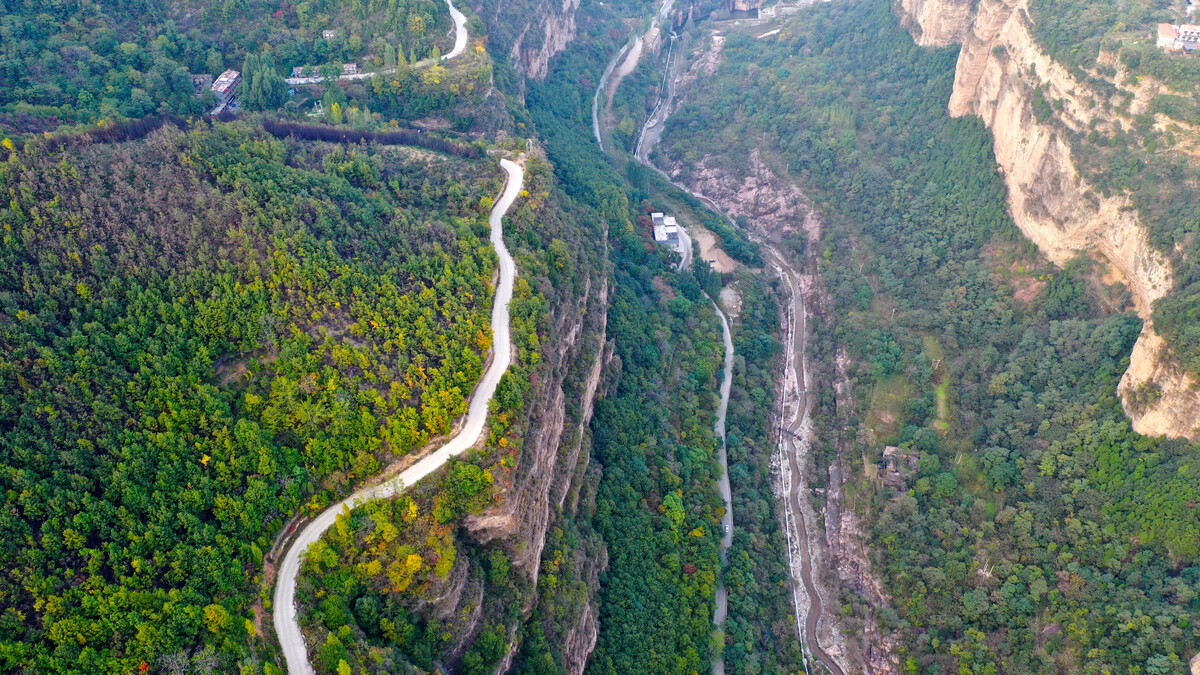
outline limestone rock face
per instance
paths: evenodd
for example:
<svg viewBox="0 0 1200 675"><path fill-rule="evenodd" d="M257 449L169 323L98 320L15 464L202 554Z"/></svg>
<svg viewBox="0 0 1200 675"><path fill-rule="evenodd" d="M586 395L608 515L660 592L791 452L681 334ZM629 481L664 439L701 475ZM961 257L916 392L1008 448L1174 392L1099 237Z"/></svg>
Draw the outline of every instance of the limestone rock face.
<svg viewBox="0 0 1200 675"><path fill-rule="evenodd" d="M529 78L537 80L543 79L548 72L549 61L566 47L576 36L575 13L579 6L579 0L564 0L559 8L548 4L547 11L541 12L530 20L513 45L510 56L520 72ZM531 39L530 35L538 35L541 39L536 41Z"/></svg>
<svg viewBox="0 0 1200 675"><path fill-rule="evenodd" d="M1135 430L1146 435L1195 437L1200 429L1200 394L1193 390L1192 379L1170 360L1149 319L1153 302L1171 290L1174 276L1168 259L1150 245L1146 230L1127 196L1104 197L1080 176L1061 128L1087 130L1101 95L1042 52L1033 39L1026 0L979 0L973 9L961 0L897 0L896 10L920 44L941 45L960 40L962 45L948 111L954 116L977 115L993 132L995 156L1005 175L1011 215L1019 228L1052 261L1060 264L1080 252L1103 258L1119 271L1131 292L1137 310L1146 322L1118 388ZM1064 104L1043 124L1034 117L1032 106L1034 91L1041 86L1047 98ZM1131 407L1132 392L1149 388L1158 392L1157 400L1146 406ZM958 28L965 14L970 19L964 31ZM1125 119L1103 121L1125 126Z"/></svg>
<svg viewBox="0 0 1200 675"><path fill-rule="evenodd" d="M896 0L894 6L904 25L913 35L915 41L922 46L943 47L962 42L971 24L973 0Z"/></svg>

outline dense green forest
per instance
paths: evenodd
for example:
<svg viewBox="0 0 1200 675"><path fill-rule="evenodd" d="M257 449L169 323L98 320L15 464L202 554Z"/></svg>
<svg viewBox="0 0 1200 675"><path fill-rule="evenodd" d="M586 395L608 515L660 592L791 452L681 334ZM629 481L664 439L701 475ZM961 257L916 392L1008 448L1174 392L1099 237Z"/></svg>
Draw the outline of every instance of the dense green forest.
<svg viewBox="0 0 1200 675"><path fill-rule="evenodd" d="M0 123L23 142L4 148L3 180L12 197L5 225L3 450L8 500L1 655L7 669L102 672L141 670L273 672L263 554L291 515L315 512L394 459L446 431L483 366L493 258L484 239L495 170L487 159L436 157L368 144L323 144L265 132L255 118L231 124L168 124L137 140L143 130L39 141L36 132L96 119L201 112L211 101L193 95L190 73L242 68L244 108L269 111L321 96L328 123L364 130L386 129L388 121L453 109L453 126L471 128L492 74L491 58L474 47L454 66L407 67L431 46L412 35L421 6L306 3L262 8L275 21L228 22L256 6L79 5L70 9L82 20L49 26L50 8L22 5L3 18L3 69L16 85L0 103ZM553 166L530 159L526 190L507 220L506 234L522 272L512 309L518 359L497 394L485 447L403 496L347 512L307 557L299 590L300 614L320 672L384 672L409 667L489 673L515 638L521 642L520 670L562 669L561 634L567 603L589 597L593 561L606 559L597 672L703 670L712 653L711 612L720 530L713 425L721 351L719 326L701 290L716 294L721 282L702 266L682 274L634 223L652 207L584 143L595 57L625 37L614 29L621 7L598 8L587 26L602 38L559 62L550 80L531 87L529 114L516 102L521 89L501 53L498 81L519 124L543 132ZM523 459L527 404L548 372L541 341L557 338L546 312L581 296L602 230L614 234L608 259L618 269L609 324L614 358L588 439L583 518L560 512L546 542L531 621L523 616L533 588L512 562L514 541L480 544L461 533L461 517L497 505ZM366 58L397 73L286 98L280 79L291 66ZM740 367L737 394L769 401L773 305L755 285L753 379ZM484 625L477 631L467 617L437 618L428 601L460 580L482 592ZM55 69L45 46L88 61L91 70ZM745 412L746 437L764 433L764 408ZM765 453L753 458L759 494L768 493ZM135 11L165 16L161 24L125 20ZM767 648L756 631L735 649Z"/></svg>
<svg viewBox="0 0 1200 675"><path fill-rule="evenodd" d="M562 673L579 664L577 627L594 610L599 633L586 668L591 673L707 672L718 654L731 674L803 671L770 466L781 291L747 236L640 165L600 154L591 133L590 104L600 72L649 8L631 0L580 6L574 39L541 81L524 81L511 46L545 47L540 1L480 3L467 53L452 62L412 65L450 44L443 0L184 0L0 0L0 187L0 499L0 670L15 672L280 672L270 624L274 536L450 430L485 365L495 263L486 222L501 176L492 154L526 152L526 186L505 220L505 239L520 269L511 310L516 359L496 391L482 445L400 496L346 511L306 556L297 592L299 614L318 673L493 672L507 654L522 675ZM889 601L874 607L861 588L840 588L841 618L853 643L875 622L894 638L904 673L1182 673L1200 645L1200 457L1194 444L1135 436L1114 392L1141 324L1087 259L1049 266L1009 221L988 134L980 122L945 115L957 52L916 48L883 0L812 6L767 39L729 25L721 69L699 81L668 127L662 157L690 172L705 155L740 176L752 147L812 197L825 223L819 250L784 245L817 272L829 304L811 321L817 386L814 505L822 506L831 464L850 469L842 503L865 519L864 542ZM1102 193L1131 193L1159 248L1192 241L1195 172L1149 115L1128 131L1069 133L1080 166ZM1170 59L1131 37L1172 13L1162 1L1031 3L1036 39L1082 80L1117 96L1098 51L1111 48L1131 74L1167 80L1186 94L1200 81L1196 62ZM473 537L469 517L501 512L534 463L529 454L552 424L564 429L548 460L555 479L544 546L517 533ZM715 419L723 353L719 322L708 300L730 284L740 295L727 441L735 530L723 570ZM1200 373L1200 265L1175 253L1178 290L1155 308L1155 321L1185 367ZM665 208L706 226L741 266L721 276L699 258L688 271L653 241L645 215ZM659 86L660 64L648 58L617 92L614 146L629 148ZM241 120L191 122L214 103L191 76L241 69ZM290 91L282 79L296 65L331 74L350 61L388 74ZM1150 107L1179 121L1200 121L1189 95L1165 94ZM604 358L593 421L584 425L583 382L598 351ZM712 627L713 592L722 579L730 596L724 632ZM691 32L711 9L704 1L673 26ZM1057 103L1041 95L1032 112L1045 122ZM904 460L897 477L882 452L890 445ZM844 376L849 386L840 406L833 387ZM595 300L603 278L609 307Z"/></svg>
<svg viewBox="0 0 1200 675"><path fill-rule="evenodd" d="M378 74L369 79L341 82L331 85L315 85L298 94L285 106L285 110L296 111L311 109L319 99L324 122L362 129L396 126L400 120L411 120L439 113L450 121L455 131L468 131L479 117L481 122L489 117L486 111L480 111L479 107L489 90L492 73L491 61L484 52L472 48L451 62L415 68L400 63L395 72L386 75Z"/></svg>
<svg viewBox="0 0 1200 675"><path fill-rule="evenodd" d="M897 637L903 668L913 673L1182 673L1197 647L1196 621L1200 620L1200 521L1196 447L1186 442L1145 439L1133 434L1113 391L1141 325L1133 315L1109 312L1108 293L1084 261L1059 270L1038 261L1006 215L1003 186L995 168L987 132L976 119L950 119L945 113L957 54L916 48L884 2L826 5L793 20L770 41L732 33L717 77L701 83L667 130L668 155L688 166L709 153L737 173L750 150L735 140L749 137L814 197L825 221L819 269L834 306L815 321L815 355L819 384L817 476L838 456L857 468L844 490L850 506L869 517L874 563L892 603L878 612L853 589L844 589L843 611L850 635L861 634L859 622L873 615ZM892 445L916 464L899 489L866 476L884 472L883 446ZM838 344L849 350L853 407L839 409L833 394ZM873 41L846 39L869 25Z"/></svg>
<svg viewBox="0 0 1200 675"><path fill-rule="evenodd" d="M733 536L724 573L728 602L723 634L714 635L714 649L721 648L726 673L800 672L804 666L795 623L785 536L780 527L772 485L771 459L775 446L772 416L776 405L775 382L782 353L778 340L780 300L788 292L778 287L778 277L762 263L758 244L748 240L743 230L733 228L725 218L709 210L698 199L666 182L659 174L641 170L641 165L631 163L626 167L635 195L645 194L678 215L694 219L719 236L721 248L746 265L729 274L716 273L699 255L693 259L693 275L710 297L717 298L725 282L737 294L737 314L730 314L735 353L733 377L726 423L729 476L733 509Z"/></svg>
<svg viewBox="0 0 1200 675"><path fill-rule="evenodd" d="M443 0L306 0L297 4L264 0L187 0L183 2L90 0L48 1L3 0L0 4L0 110L0 130L12 134L37 133L61 126L119 117L135 118L158 113L199 114L211 107L212 96L192 83L192 75L219 75L224 69L252 70L254 57L267 56L268 65L263 78L274 81L279 93L266 106L248 93L256 84L246 71L243 88L249 108L282 106L288 93L280 77L290 76L291 68L331 66L340 73L340 63L354 62L363 68L381 68L425 58L452 40L450 17Z"/></svg>
<svg viewBox="0 0 1200 675"><path fill-rule="evenodd" d="M780 525L772 485L770 461L775 441L771 415L776 406L775 379L780 356L778 295L765 286L763 277L739 272L735 286L741 299L740 312L735 321L734 342L737 359L727 418L727 451L733 504L734 532L725 579L728 595L728 613L724 629L725 635L724 661L727 673L802 672L804 664L794 618L786 541Z"/></svg>
<svg viewBox="0 0 1200 675"><path fill-rule="evenodd" d="M194 659L224 666L252 657L262 645L254 605L263 555L289 515L322 507L356 481L446 430L479 375L489 339L490 278L495 257L484 237L496 170L485 163L442 157L415 159L403 150L279 141L249 122L177 130L168 126L137 142L83 145L65 154L48 154L35 142L7 154L0 176L11 200L3 212L0 363L0 461L4 483L1 657L7 670L113 672Z"/></svg>

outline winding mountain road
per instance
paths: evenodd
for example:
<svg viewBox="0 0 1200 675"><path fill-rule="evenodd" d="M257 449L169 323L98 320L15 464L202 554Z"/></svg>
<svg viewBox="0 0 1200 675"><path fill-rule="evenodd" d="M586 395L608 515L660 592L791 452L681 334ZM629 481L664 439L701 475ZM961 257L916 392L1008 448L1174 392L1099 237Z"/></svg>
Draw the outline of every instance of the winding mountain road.
<svg viewBox="0 0 1200 675"><path fill-rule="evenodd" d="M455 34L454 46L451 51L441 56L440 60L447 60L455 58L463 53L467 44L469 36L466 27L467 18L454 5L452 0L445 0L454 24ZM377 74L392 74L396 72L396 67L381 70L341 75L336 79L347 81L372 78ZM285 78L285 82L289 85L301 85L316 84L322 82L325 78L317 76L299 77ZM434 60L430 58L416 62L412 67L416 68L425 67L433 64Z"/></svg>
<svg viewBox="0 0 1200 675"><path fill-rule="evenodd" d="M723 379L720 386L720 400L717 419L714 429L716 436L720 439L719 456L722 473L718 481L718 487L725 505L725 511L722 521L724 531L720 546L722 569L728 564L728 549L732 542L733 521L731 496L726 445L726 418L731 389L734 351L734 347L727 317L716 302L709 298L721 322L724 346L724 358ZM719 628L723 626L727 613L727 591L722 574L715 595L716 607L712 623ZM714 659L712 663L714 675L724 675L725 669L723 659Z"/></svg>
<svg viewBox="0 0 1200 675"><path fill-rule="evenodd" d="M455 41L454 46L451 51L441 57L442 60L448 60L456 57L462 54L465 49L468 38L468 32L466 29L466 17L456 8L451 0L446 0L447 5L455 27Z"/></svg>
<svg viewBox="0 0 1200 675"><path fill-rule="evenodd" d="M653 17L649 28L643 34L635 34L618 52L608 64L599 81L592 103L592 118L594 134L602 152L605 150L601 120L600 97L605 94L605 111L611 104L612 98L622 79L637 67L646 45L651 44L656 40L662 24L673 6L675 0L665 0ZM610 79L616 70L617 80L610 84Z"/></svg>
<svg viewBox="0 0 1200 675"><path fill-rule="evenodd" d="M491 232L490 238L499 259L499 282L496 289L491 319L493 335L492 359L471 398L465 423L459 433L442 446L407 469L383 483L361 489L342 501L332 505L315 518L298 534L280 565L275 587L274 602L274 626L287 662L288 672L294 675L310 675L314 673L296 613L295 599L296 583L304 553L335 521L344 508L353 508L370 500L388 498L441 468L450 458L473 446L483 432L488 412L488 404L511 360L509 309L516 272L515 264L503 241L502 218L515 200L523 185L524 171L520 165L503 158L500 163L507 176L507 182L489 217Z"/></svg>
<svg viewBox="0 0 1200 675"><path fill-rule="evenodd" d="M782 383L778 453L789 470L784 472L786 499L784 510L789 551L789 562L794 580L794 604L800 640L810 654L834 675L845 675L844 668L820 646L818 629L822 614L822 599L814 578L807 526L801 504L804 482L795 480L801 476L801 458L805 447L797 446L797 438L806 424L811 402L808 396L806 309L799 286L797 273L769 242L748 232L752 239L761 244L771 265L789 292L785 341L788 346ZM668 53L664 79L655 107L640 131L633 157L677 188L694 196L737 227L736 223L712 199L677 183L650 161L649 155L665 128L677 92L673 49ZM723 522L728 532L722 542L722 560L731 541L733 527L726 452L723 441L719 456L724 472L719 487L726 504L726 517ZM600 93L606 91L608 76L621 59L625 59L632 42L615 56L607 68L593 103L593 129L603 150L604 127L598 104ZM723 385L719 435L724 439L724 421L733 348L729 337L726 317L718 308L726 338L726 379ZM714 624L720 628L727 614L727 591L722 582L715 592ZM724 662L718 658L711 663L715 675L724 675ZM801 587L809 600L808 612L802 612Z"/></svg>
<svg viewBox="0 0 1200 675"><path fill-rule="evenodd" d="M800 500L800 492L804 486L791 484L795 477L801 476L796 439L805 423L810 406L806 353L806 308L799 288L798 274L769 242L747 233L762 245L769 261L790 293L785 340L789 348L786 356L780 418L778 450L790 468L785 487L788 497L784 509L789 550L799 550L800 569L793 568L793 576L800 582L809 599L809 611L802 618L800 597L795 598L796 617L801 639L816 660L825 665L833 675L844 675L844 669L819 645L818 628L822 611L821 597L813 576L808 533ZM691 194L722 216L734 227L739 227L712 199L675 182L649 160L648 155L658 136L654 134L646 146L638 148L636 159L679 189ZM724 619L723 607L728 603L723 584L716 591L718 614L714 616L714 623L720 625L716 618ZM662 115L652 115L646 125L664 126L670 110L668 100ZM796 405L793 413L789 416L787 403L790 392ZM723 664L713 661L714 673L721 675L724 671ZM676 94L672 86L666 91L670 98ZM722 446L722 465L727 467Z"/></svg>

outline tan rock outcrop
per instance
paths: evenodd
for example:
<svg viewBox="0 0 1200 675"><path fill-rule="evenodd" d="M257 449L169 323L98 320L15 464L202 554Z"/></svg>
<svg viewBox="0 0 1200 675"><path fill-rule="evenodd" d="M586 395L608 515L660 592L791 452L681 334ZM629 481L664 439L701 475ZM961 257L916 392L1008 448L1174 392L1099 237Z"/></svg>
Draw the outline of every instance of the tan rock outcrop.
<svg viewBox="0 0 1200 675"><path fill-rule="evenodd" d="M566 47L576 36L575 13L579 6L579 0L563 0L561 7L552 8L535 16L518 36L511 49L510 57L518 70L528 78L538 80L543 79L548 72L549 61ZM538 34L541 39L536 45L531 44L530 34Z"/></svg>
<svg viewBox="0 0 1200 675"><path fill-rule="evenodd" d="M1137 311L1146 321L1119 389L1135 430L1142 434L1195 437L1200 426L1200 395L1192 389L1192 380L1170 361L1149 319L1153 303L1173 287L1172 271L1168 259L1150 245L1146 230L1127 196L1104 197L1080 176L1059 125L1075 130L1087 129L1099 95L1040 50L1033 39L1026 0L980 0L963 40L948 110L953 116L976 115L993 131L996 158L1006 177L1011 215L1019 228L1052 261L1060 264L1079 253L1099 254L1120 271L1133 296ZM939 44L933 38L947 35L941 17L960 17L963 3L956 0L899 0L898 11L922 44ZM1032 106L1035 89L1041 87L1048 100L1062 101L1061 110L1055 110L1053 124L1036 120ZM1160 392L1150 405L1132 407L1130 393L1147 387Z"/></svg>
<svg viewBox="0 0 1200 675"><path fill-rule="evenodd" d="M961 42L971 24L973 0L896 0L894 7L904 26L912 33L917 44L923 46L942 47Z"/></svg>

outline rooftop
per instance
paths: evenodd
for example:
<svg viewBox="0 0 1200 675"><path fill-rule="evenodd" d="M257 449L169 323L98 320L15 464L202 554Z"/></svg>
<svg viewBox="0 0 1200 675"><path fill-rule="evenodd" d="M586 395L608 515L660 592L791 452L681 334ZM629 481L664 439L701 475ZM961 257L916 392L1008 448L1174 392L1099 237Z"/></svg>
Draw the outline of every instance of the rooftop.
<svg viewBox="0 0 1200 675"><path fill-rule="evenodd" d="M230 92L236 85L240 77L240 72L230 69L222 73L214 82L211 87L213 91L222 94Z"/></svg>

